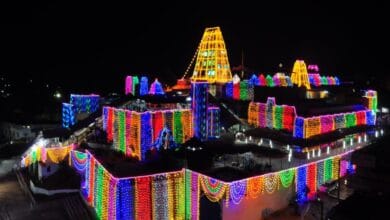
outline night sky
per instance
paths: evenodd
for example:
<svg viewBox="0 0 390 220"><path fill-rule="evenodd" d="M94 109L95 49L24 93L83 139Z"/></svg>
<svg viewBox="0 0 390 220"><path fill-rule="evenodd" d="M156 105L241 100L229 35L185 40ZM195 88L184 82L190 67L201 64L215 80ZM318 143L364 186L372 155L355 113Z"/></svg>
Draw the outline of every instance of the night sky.
<svg viewBox="0 0 390 220"><path fill-rule="evenodd" d="M290 71L296 58L305 59L306 63L317 63L324 75L338 75L345 79L377 80L383 83L390 80L378 80L385 76L388 70L386 63L389 36L385 33L388 28L388 13L384 3L372 1L361 3L353 1L353 5L342 5L338 2L322 4L308 2L299 4L294 1L284 3L276 1L249 3L237 1L233 4L223 1L225 5L198 1L191 3L185 1L152 3L130 1L126 4L102 3L84 3L70 4L67 0L62 3L39 4L34 1L23 5L19 3L0 7L1 26L0 39L0 73L16 81L31 78L60 87L64 90L78 92L93 92L102 93L110 91L122 92L125 74L146 74L153 77L157 75L161 81L171 84L183 74L193 55L205 28L211 26L220 26L226 42L231 66L238 66L241 61L241 50L245 55L245 66L254 72L275 73L280 62Z"/></svg>

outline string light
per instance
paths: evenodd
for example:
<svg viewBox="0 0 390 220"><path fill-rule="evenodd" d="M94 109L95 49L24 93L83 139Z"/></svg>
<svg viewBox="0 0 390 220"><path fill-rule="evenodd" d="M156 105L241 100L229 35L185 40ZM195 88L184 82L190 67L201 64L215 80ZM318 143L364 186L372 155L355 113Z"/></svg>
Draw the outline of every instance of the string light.
<svg viewBox="0 0 390 220"><path fill-rule="evenodd" d="M67 103L62 103L62 125L64 128L68 128L76 124L76 116L75 114L76 110L74 106L74 105Z"/></svg>
<svg viewBox="0 0 390 220"><path fill-rule="evenodd" d="M230 183L229 188L230 189L230 193L229 195L234 204L239 204L245 195L247 186L247 184L246 180L241 180L243 181L236 181L232 183Z"/></svg>
<svg viewBox="0 0 390 220"><path fill-rule="evenodd" d="M330 159L326 159L324 162L324 182L328 182L328 181L332 180L333 172L333 161L330 157Z"/></svg>
<svg viewBox="0 0 390 220"><path fill-rule="evenodd" d="M206 175L201 175L200 178L200 182L203 190L206 196L210 201L215 202L219 201L224 195L227 187L224 183L216 179L210 177L204 176Z"/></svg>
<svg viewBox="0 0 390 220"><path fill-rule="evenodd" d="M132 94L133 92L133 88L132 90L133 84L132 86L133 79L132 81L132 76L127 76L125 80L125 94L127 95L131 93Z"/></svg>
<svg viewBox="0 0 390 220"><path fill-rule="evenodd" d="M153 178L152 185L152 197L153 219L168 219L168 206L167 208L168 200L168 195L167 176L164 174L160 175L158 175L151 177Z"/></svg>
<svg viewBox="0 0 390 220"><path fill-rule="evenodd" d="M135 180L135 212L136 218L148 220L149 219L151 219L151 198L150 181L151 183L150 177L140 177L136 179Z"/></svg>
<svg viewBox="0 0 390 220"><path fill-rule="evenodd" d="M273 173L275 174L267 174L264 179L264 188L267 193L272 194L275 190L279 189L279 177L278 173Z"/></svg>
<svg viewBox="0 0 390 220"><path fill-rule="evenodd" d="M157 77L154 82L151 85L149 92L150 95L164 95L165 93L165 92L161 84L158 80Z"/></svg>
<svg viewBox="0 0 390 220"><path fill-rule="evenodd" d="M317 187L317 182L316 184L317 176L316 178L317 172L317 164L315 163L311 163L307 168L307 183L309 190L310 191L308 196L309 196L310 199L314 197Z"/></svg>
<svg viewBox="0 0 390 220"><path fill-rule="evenodd" d="M140 96L144 96L148 94L149 93L148 78L144 76L142 78L141 76L140 85Z"/></svg>
<svg viewBox="0 0 390 220"><path fill-rule="evenodd" d="M306 201L306 193L305 195L306 190L307 172L307 166L303 166L298 168L297 167L296 182L296 188L297 198L299 202L303 202Z"/></svg>
<svg viewBox="0 0 390 220"><path fill-rule="evenodd" d="M324 182L324 161L319 161L317 164L317 188L319 188Z"/></svg>
<svg viewBox="0 0 390 220"><path fill-rule="evenodd" d="M252 198L257 198L260 193L262 193L263 189L263 185L264 180L263 176L256 176L258 177L249 178L247 181L247 189L248 195Z"/></svg>
<svg viewBox="0 0 390 220"><path fill-rule="evenodd" d="M208 117L208 138L218 138L220 135L220 109L217 107L208 107L207 111Z"/></svg>
<svg viewBox="0 0 390 220"><path fill-rule="evenodd" d="M204 82L193 82L191 83L192 105L193 122L194 132L194 136L200 139L201 140L206 140L207 138L207 124L208 120L207 116L208 90L208 83Z"/></svg>
<svg viewBox="0 0 390 220"><path fill-rule="evenodd" d="M75 109L76 113L92 113L97 111L99 107L100 97L99 95L93 94L89 95L85 95L71 94L70 99L70 104L73 105L74 109Z"/></svg>
<svg viewBox="0 0 390 220"><path fill-rule="evenodd" d="M257 127L267 127L276 129L281 130L279 129L284 129L288 131L293 131L294 125L294 120L296 116L295 108L294 106L280 105L275 105L275 98L268 98L266 103L250 102L248 110L248 123Z"/></svg>
<svg viewBox="0 0 390 220"><path fill-rule="evenodd" d="M294 175L295 171L294 169L287 169L289 170L281 171L279 175L280 177L281 183L284 188L289 188L292 183L294 179Z"/></svg>

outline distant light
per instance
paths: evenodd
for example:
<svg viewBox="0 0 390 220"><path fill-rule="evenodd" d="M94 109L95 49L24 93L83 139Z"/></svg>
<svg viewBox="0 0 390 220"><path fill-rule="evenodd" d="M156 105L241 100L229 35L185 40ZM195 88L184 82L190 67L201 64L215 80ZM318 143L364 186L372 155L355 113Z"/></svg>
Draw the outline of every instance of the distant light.
<svg viewBox="0 0 390 220"><path fill-rule="evenodd" d="M375 131L375 136L377 139L379 135L378 131Z"/></svg>
<svg viewBox="0 0 390 220"><path fill-rule="evenodd" d="M310 152L308 150L307 154L307 158L309 161L310 157Z"/></svg>
<svg viewBox="0 0 390 220"><path fill-rule="evenodd" d="M49 84L46 84L46 87L49 88Z"/></svg>
<svg viewBox="0 0 390 220"><path fill-rule="evenodd" d="M358 136L358 143L361 143L361 136Z"/></svg>
<svg viewBox="0 0 390 220"><path fill-rule="evenodd" d="M187 98L186 96L186 101L189 102L192 100L190 96L188 96Z"/></svg>
<svg viewBox="0 0 390 220"><path fill-rule="evenodd" d="M178 96L179 95L182 95L182 91L177 91Z"/></svg>
<svg viewBox="0 0 390 220"><path fill-rule="evenodd" d="M344 139L343 141L343 149L345 149L346 145L346 143Z"/></svg>
<svg viewBox="0 0 390 220"><path fill-rule="evenodd" d="M385 107L382 107L382 113L389 113L389 109Z"/></svg>
<svg viewBox="0 0 390 220"><path fill-rule="evenodd" d="M364 142L367 142L367 134L365 134L364 137Z"/></svg>
<svg viewBox="0 0 390 220"><path fill-rule="evenodd" d="M313 159L315 156L315 149L313 149L312 154Z"/></svg>
<svg viewBox="0 0 390 220"><path fill-rule="evenodd" d="M319 147L318 153L318 157L322 156L321 155L321 149Z"/></svg>
<svg viewBox="0 0 390 220"><path fill-rule="evenodd" d="M60 99L62 97L61 93L57 91L54 95L55 98Z"/></svg>
<svg viewBox="0 0 390 220"><path fill-rule="evenodd" d="M354 145L353 144L353 138L351 138L350 141L350 146Z"/></svg>
<svg viewBox="0 0 390 220"><path fill-rule="evenodd" d="M327 150L327 154L331 153L330 152L330 147L328 145Z"/></svg>
<svg viewBox="0 0 390 220"><path fill-rule="evenodd" d="M380 133L383 137L384 132L383 128L382 130L381 128Z"/></svg>

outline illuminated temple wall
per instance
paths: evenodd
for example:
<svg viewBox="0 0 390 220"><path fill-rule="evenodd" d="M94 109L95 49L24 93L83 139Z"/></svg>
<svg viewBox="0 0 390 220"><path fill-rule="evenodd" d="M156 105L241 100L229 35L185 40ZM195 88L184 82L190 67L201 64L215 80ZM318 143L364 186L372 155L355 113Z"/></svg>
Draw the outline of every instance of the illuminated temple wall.
<svg viewBox="0 0 390 220"><path fill-rule="evenodd" d="M172 137L175 143L180 144L191 138L193 135L192 122L192 114L190 109L180 109L168 110L139 112L109 107L103 107L103 128L107 133L107 138L108 142L112 142L115 149L128 156L137 157L141 160L145 159L146 152L153 147L159 148L158 143L161 143L161 132L166 126L172 133Z"/></svg>
<svg viewBox="0 0 390 220"><path fill-rule="evenodd" d="M268 97L267 103L253 102L250 103L248 109L248 124L257 127L266 127L279 130L284 129L288 131L293 132L293 136L299 138L309 138L313 136L331 132L340 129L353 127L361 125L375 125L376 121L376 113L373 109L376 104L374 101L367 101L368 104L372 109L353 112L315 116L306 118L296 115L296 111L294 106L280 105L276 105L274 97Z"/></svg>
<svg viewBox="0 0 390 220"><path fill-rule="evenodd" d="M199 199L204 196L211 202L217 202L221 206L223 219L262 219L263 215L279 210L287 206L289 200L296 192L298 201L306 201L314 198L315 194L324 183L336 180L341 177L355 172L356 168L350 161L350 155L354 150L347 151L341 154L325 158L317 161L309 162L300 166L235 181L231 182L226 182L186 169L143 176L117 178L112 174L91 153L73 150L75 146L69 146L53 148L47 148L38 144L22 157L21 167L27 167L35 163L60 163L64 161L69 161L69 165L81 176L81 192L87 202L96 212L98 219L138 219L142 220L153 219L198 219L203 211ZM305 193L306 185L309 189L309 193Z"/></svg>
<svg viewBox="0 0 390 220"><path fill-rule="evenodd" d="M296 115L295 107L286 105L276 105L275 98L268 97L267 103L252 102L249 104L248 115L248 123L256 127L266 127L276 129L278 130L283 129L293 132L294 122Z"/></svg>
<svg viewBox="0 0 390 220"><path fill-rule="evenodd" d="M297 193L298 201L305 201L312 198L323 183L335 180L349 173L354 173L356 168L349 162L349 156L352 151L346 152L341 155L333 156L297 167L231 182L226 182L186 169L170 172L143 176L116 178L89 152L67 151L70 155L69 163L82 177L82 193L87 202L93 207L96 212L98 219L138 219L142 220L153 219L198 219L203 211L200 204L200 199L204 196L211 202L217 202L221 206L223 219L263 219L262 216L286 207L290 198ZM309 189L309 194L304 193L306 184Z"/></svg>
<svg viewBox="0 0 390 220"><path fill-rule="evenodd" d="M361 111L351 112L346 113L334 114L306 118L300 117L296 117L295 119L293 136L300 138L309 138L313 136L322 134L340 129L353 127L361 125L375 125L376 121L376 113L371 110L365 110Z"/></svg>

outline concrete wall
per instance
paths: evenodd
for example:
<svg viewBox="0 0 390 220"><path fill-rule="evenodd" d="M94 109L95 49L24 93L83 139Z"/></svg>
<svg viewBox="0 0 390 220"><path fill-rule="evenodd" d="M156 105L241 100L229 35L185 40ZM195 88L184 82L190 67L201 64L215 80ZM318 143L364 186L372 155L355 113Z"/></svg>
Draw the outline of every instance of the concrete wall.
<svg viewBox="0 0 390 220"><path fill-rule="evenodd" d="M41 179L43 178L41 177L46 177L51 175L55 173L59 168L59 166L58 165L53 163L54 164L46 164L46 165L39 163L38 168L38 178ZM50 167L50 169L47 168Z"/></svg>
<svg viewBox="0 0 390 220"><path fill-rule="evenodd" d="M247 220L259 220L264 219L264 213L269 211L274 212L287 207L290 200L293 197L295 189L294 190L295 185L291 184L290 188L284 188L280 185L281 189L277 190L272 194L265 193L260 195L255 199L250 197L246 197L237 205L231 202L227 208L223 203L222 212L222 220L236 220L240 219Z"/></svg>

